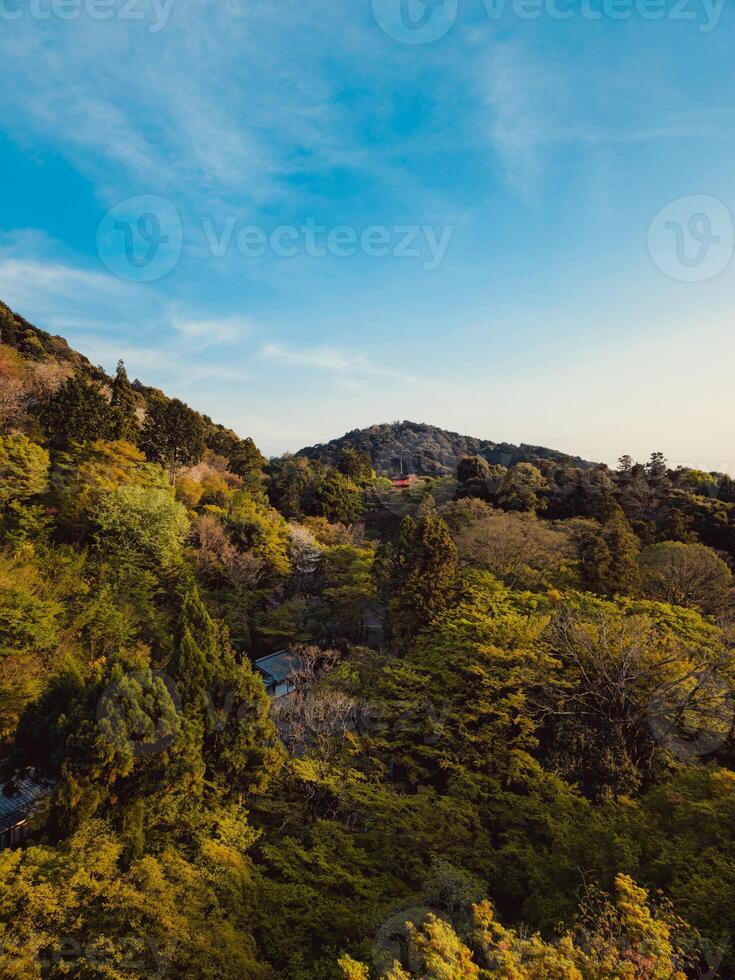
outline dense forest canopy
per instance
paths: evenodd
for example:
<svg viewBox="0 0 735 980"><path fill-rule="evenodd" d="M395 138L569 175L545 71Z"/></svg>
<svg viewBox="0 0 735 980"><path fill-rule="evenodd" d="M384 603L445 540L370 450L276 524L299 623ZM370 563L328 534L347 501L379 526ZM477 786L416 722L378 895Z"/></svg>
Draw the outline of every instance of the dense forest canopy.
<svg viewBox="0 0 735 980"><path fill-rule="evenodd" d="M324 462L337 467L345 449L356 450L368 456L377 472L382 475L391 475L401 471L433 476L454 475L460 461L466 457L478 455L490 463L511 466L521 462L535 462L539 460L566 462L581 468L594 465L585 460L543 447L494 442L461 435L428 424L404 421L388 424L374 425L366 429L352 431L325 444L304 448L297 455Z"/></svg>
<svg viewBox="0 0 735 980"><path fill-rule="evenodd" d="M415 423L378 426L294 455L267 461L254 443L128 375L121 361L113 377L0 304L0 816L25 794L34 797L21 837L0 849L0 974L4 977L179 977L320 980L507 978L668 978L735 976L735 744L733 740L735 483L725 474L669 466L660 452L610 468L547 450L471 440ZM293 658L288 697L271 699L254 661L284 649ZM404 490L392 483L396 465L424 477Z"/></svg>

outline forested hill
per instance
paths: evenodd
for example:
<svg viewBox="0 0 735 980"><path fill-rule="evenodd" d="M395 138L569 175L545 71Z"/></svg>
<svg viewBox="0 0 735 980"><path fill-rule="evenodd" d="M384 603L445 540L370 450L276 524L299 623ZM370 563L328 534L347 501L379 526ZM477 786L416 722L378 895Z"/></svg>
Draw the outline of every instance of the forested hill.
<svg viewBox="0 0 735 980"><path fill-rule="evenodd" d="M93 365L86 356L73 349L63 337L51 334L33 325L0 301L0 430L26 428L30 419L48 415L55 415L48 437L52 448L63 449L68 442L84 442L86 437L129 438L145 418L157 416L163 429L182 443L165 451L160 447L148 446L149 456L164 466L194 464L205 449L222 457L233 472L243 477L266 462L250 438L243 439L210 418L136 379L130 383L121 361L114 377L109 376L102 367ZM115 416L121 411L129 416L127 424ZM125 403L124 409L114 403L119 400Z"/></svg>
<svg viewBox="0 0 735 980"><path fill-rule="evenodd" d="M37 328L0 301L0 344L17 351L22 357L32 361L44 361L53 360L75 371L82 371L99 381L107 380L102 368L95 368L87 358L72 349L64 339Z"/></svg>
<svg viewBox="0 0 735 980"><path fill-rule="evenodd" d="M327 443L304 448L296 455L336 465L347 446L368 454L377 473L390 475L401 469L421 475L444 475L454 473L460 460L465 457L479 455L492 464L512 466L520 462L534 463L543 460L568 463L582 468L595 465L576 456L571 456L555 450L526 444L517 445L502 443L466 436L424 423L407 421L377 424L365 429L356 429Z"/></svg>
<svg viewBox="0 0 735 980"><path fill-rule="evenodd" d="M152 977L236 980L498 980L735 977L735 480L722 474L669 466L661 453L594 467L547 450L482 443L424 425L379 426L312 450L337 464L301 455L265 460L253 443L128 375L121 361L113 377L52 336L0 306L0 978L147 980ZM390 455L428 477L399 490L373 469L396 466Z"/></svg>
<svg viewBox="0 0 735 980"><path fill-rule="evenodd" d="M543 461L562 463L582 468L593 467L594 463L549 448L525 444L500 443L459 434L429 424L407 421L377 424L365 429L356 429L327 443L303 448L296 455L336 467L346 447L367 453L377 474L390 475L401 469L420 475L454 475L461 458L479 455L490 463L509 467L521 462L537 463ZM113 380L101 367L93 365L84 355L71 348L65 339L51 334L33 325L0 301L0 343L17 351L23 359L31 362L54 363L66 373L80 374L103 386L112 385ZM201 416L208 431L207 445L228 457L234 448L234 434L215 424L206 416ZM131 384L135 392L138 411L142 414L150 398L164 398L163 393L136 380Z"/></svg>

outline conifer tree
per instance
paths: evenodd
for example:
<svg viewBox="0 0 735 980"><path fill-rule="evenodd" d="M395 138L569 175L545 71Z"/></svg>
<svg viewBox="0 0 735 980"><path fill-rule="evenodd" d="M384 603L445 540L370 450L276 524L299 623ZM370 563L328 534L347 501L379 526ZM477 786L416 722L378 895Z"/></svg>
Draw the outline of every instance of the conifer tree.
<svg viewBox="0 0 735 980"><path fill-rule="evenodd" d="M203 458L205 447L205 424L200 415L178 399L166 400L162 398L155 398L148 404L146 416L141 436L141 447L149 460L162 464L168 472L170 481L173 485L178 470L182 467L196 465Z"/></svg>
<svg viewBox="0 0 735 980"><path fill-rule="evenodd" d="M581 571L584 587L599 595L637 595L640 590L640 571L638 563L640 544L619 505L613 503L610 508L610 515L602 526L588 531L583 537L580 548Z"/></svg>
<svg viewBox="0 0 735 980"><path fill-rule="evenodd" d="M137 441L139 430L136 414L136 403L135 394L127 374L123 361L119 360L117 366L116 375L113 381L111 400L110 404L114 415L113 425L115 438L122 439L133 443Z"/></svg>
<svg viewBox="0 0 735 980"><path fill-rule="evenodd" d="M280 766L283 756L270 715L270 702L261 681L253 672L249 662L238 659L230 644L227 630L211 618L196 589L186 596L182 609L180 633L171 667L181 696L184 715L202 732L202 753L208 778L225 793L260 792Z"/></svg>
<svg viewBox="0 0 735 980"><path fill-rule="evenodd" d="M212 681L217 665L217 651L215 626L195 588L187 594L182 607L180 630L175 656L172 666L185 708L190 708L197 711L203 706L203 696Z"/></svg>
<svg viewBox="0 0 735 980"><path fill-rule="evenodd" d="M388 605L387 627L395 648L404 651L418 632L436 620L449 605L454 588L458 569L457 549L448 526L440 516L426 516L416 523L408 517L402 522L393 548L391 576L394 593Z"/></svg>

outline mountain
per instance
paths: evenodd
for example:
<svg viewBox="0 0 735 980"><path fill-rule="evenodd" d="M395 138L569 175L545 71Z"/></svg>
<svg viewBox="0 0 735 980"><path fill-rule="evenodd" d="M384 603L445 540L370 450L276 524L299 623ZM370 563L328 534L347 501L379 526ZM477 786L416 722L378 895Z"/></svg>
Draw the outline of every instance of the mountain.
<svg viewBox="0 0 735 980"><path fill-rule="evenodd" d="M443 475L455 472L458 461L467 455L480 455L490 462L510 466L522 461L533 462L543 459L583 467L596 465L586 460L551 449L526 444L516 445L469 437L428 424L405 421L373 425L365 429L357 429L327 443L303 448L296 455L336 465L344 447L350 446L368 454L377 473L390 475L401 470L422 475ZM64 366L68 371L81 372L102 385L109 385L111 379L105 372L69 346L62 337L52 335L31 324L0 301L0 343L16 350L25 359L31 361L52 361ZM162 392L135 381L134 387L142 403L154 396L162 397ZM208 426L220 433L225 433L224 427L214 425L207 416L203 416Z"/></svg>
<svg viewBox="0 0 735 980"><path fill-rule="evenodd" d="M498 443L459 434L425 423L404 421L374 425L365 429L357 429L327 443L303 448L296 455L336 465L345 447L357 449L369 455L378 474L392 475L401 470L419 475L443 475L454 473L460 459L466 456L481 455L490 463L510 466L520 462L535 462L541 459L583 467L595 466L592 462L551 449L525 444Z"/></svg>

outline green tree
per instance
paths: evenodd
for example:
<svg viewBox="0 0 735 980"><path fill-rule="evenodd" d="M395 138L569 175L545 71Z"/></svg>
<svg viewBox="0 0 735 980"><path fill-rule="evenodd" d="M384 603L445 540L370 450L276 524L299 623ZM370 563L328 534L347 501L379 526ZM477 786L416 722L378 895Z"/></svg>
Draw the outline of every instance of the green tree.
<svg viewBox="0 0 735 980"><path fill-rule="evenodd" d="M427 516L417 523L404 518L393 548L390 574L394 591L387 608L387 626L390 637L397 649L405 651L414 637L438 618L449 606L454 590L458 567L457 549L446 523L438 516Z"/></svg>
<svg viewBox="0 0 735 980"><path fill-rule="evenodd" d="M9 557L0 553L0 739L7 738L12 732L22 711L30 700L39 693L44 683L52 659L51 655L60 640L64 621L64 606L48 585L36 564L24 561L19 557Z"/></svg>
<svg viewBox="0 0 735 980"><path fill-rule="evenodd" d="M567 931L555 942L547 942L540 935L506 928L498 921L492 904L486 900L473 904L469 945L462 941L451 924L429 912L420 926L409 921L404 925L408 941L404 964L397 960L378 975L378 980L474 980L496 977L500 980L590 980L686 980L686 975L679 967L685 963L694 964L694 959L675 944L673 932L687 925L675 917L651 910L647 892L626 875L618 874L615 879L615 900L602 897L595 908L581 906L578 932ZM338 962L345 980L368 980L369 968L344 954Z"/></svg>
<svg viewBox="0 0 735 980"><path fill-rule="evenodd" d="M347 445L341 453L337 468L341 473L358 485L370 482L375 476L371 460L368 454Z"/></svg>
<svg viewBox="0 0 735 980"><path fill-rule="evenodd" d="M374 553L371 549L357 547L353 545L338 545L327 549L321 555L321 572L324 579L323 595L326 605L325 628L325 638L332 642L344 639L358 643L362 636L365 609L376 600L375 584L372 572Z"/></svg>
<svg viewBox="0 0 735 980"><path fill-rule="evenodd" d="M269 477L267 487L267 492L270 503L275 508L288 520L295 520L300 521L304 515L302 500L313 478L311 463L307 459L299 457L286 457L272 463L268 469Z"/></svg>
<svg viewBox="0 0 735 980"><path fill-rule="evenodd" d="M116 374L112 384L112 389L110 405L114 415L113 427L115 438L133 443L137 441L140 429L136 413L136 400L135 393L129 380L123 361L119 360L117 365Z"/></svg>
<svg viewBox="0 0 735 980"><path fill-rule="evenodd" d="M168 567L180 558L184 540L189 528L186 508L176 500L170 490L129 485L102 494L93 513L94 520L99 529L96 538L98 551L126 564L141 565L155 568Z"/></svg>
<svg viewBox="0 0 735 980"><path fill-rule="evenodd" d="M305 515L324 518L333 523L352 523L363 511L363 502L361 490L345 475L333 467L300 457L288 457L272 464L269 469L268 496L272 505L287 519L301 522Z"/></svg>
<svg viewBox="0 0 735 980"><path fill-rule="evenodd" d="M733 576L727 564L711 549L701 544L670 541L648 546L640 553L640 564L645 594L652 598L677 605L688 606L698 609L707 614L716 614L725 610L733 602Z"/></svg>
<svg viewBox="0 0 735 980"><path fill-rule="evenodd" d="M457 469L457 478L460 484L456 493L457 499L470 498L496 503L501 490L507 483L509 472L506 467L495 464L490 464L481 456L464 457L459 463Z"/></svg>
<svg viewBox="0 0 735 980"><path fill-rule="evenodd" d="M646 471L650 479L658 481L664 480L668 478L668 466L667 461L663 453L659 452L653 452L650 457L649 461L646 465Z"/></svg>
<svg viewBox="0 0 735 980"><path fill-rule="evenodd" d="M238 660L229 642L227 631L210 617L198 593L195 589L187 595L183 604L177 648L171 663L171 670L181 693L184 711L200 722L203 733L203 756L207 769L207 778L216 782L225 793L236 795L243 791L251 793L262 791L277 772L282 760L270 714L270 703L260 678L255 676L248 661Z"/></svg>
<svg viewBox="0 0 735 980"><path fill-rule="evenodd" d="M115 424L115 416L109 403L97 386L80 375L72 375L40 409L40 419L47 433L51 447L57 450L65 450L75 443L83 444L98 439L107 439L113 435Z"/></svg>
<svg viewBox="0 0 735 980"><path fill-rule="evenodd" d="M145 456L132 444L124 440L106 441L99 439L58 457L53 470L52 480L54 488L53 501L58 507L62 522L74 524L89 518L104 494L123 486L155 487L167 489L166 477L159 466L147 462Z"/></svg>
<svg viewBox="0 0 735 980"><path fill-rule="evenodd" d="M461 458L457 468L457 479L462 483L477 480L481 481L486 480L490 477L491 471L490 464L481 456L475 455L475 456Z"/></svg>
<svg viewBox="0 0 735 980"><path fill-rule="evenodd" d="M202 697L211 686L218 659L218 638L214 623L208 613L197 591L195 590L187 594L183 604L176 652L171 666L173 674L177 678L185 706L196 706L200 711L204 705Z"/></svg>
<svg viewBox="0 0 735 980"><path fill-rule="evenodd" d="M243 479L245 488L259 496L263 495L264 470L268 462L257 447L251 437L240 441L228 457L229 469Z"/></svg>
<svg viewBox="0 0 735 980"><path fill-rule="evenodd" d="M271 574L279 575L288 575L291 569L289 556L291 537L288 524L278 512L244 490L234 495L230 503L226 516L226 525L233 543L241 552L250 552L264 561Z"/></svg>
<svg viewBox="0 0 735 980"><path fill-rule="evenodd" d="M0 437L0 509L12 503L23 501L44 492L48 486L49 464L49 454L44 448L32 442L24 434L14 434Z"/></svg>
<svg viewBox="0 0 735 980"><path fill-rule="evenodd" d="M581 577L586 588L600 595L638 595L640 590L640 572L638 561L640 542L631 529L621 508L615 504L612 514L603 525L591 524L583 532L579 548Z"/></svg>
<svg viewBox="0 0 735 980"><path fill-rule="evenodd" d="M24 356L34 361L39 361L44 360L47 355L44 347L35 331L28 330L24 334L20 344L20 349Z"/></svg>
<svg viewBox="0 0 735 980"><path fill-rule="evenodd" d="M534 512L542 508L544 503L543 494L547 489L547 482L537 467L525 462L520 462L507 471L497 494L498 503L503 509L517 511L530 511Z"/></svg>
<svg viewBox="0 0 735 980"><path fill-rule="evenodd" d="M406 925L410 948L409 959L416 967L419 975L426 980L478 980L480 973L471 951L459 938L450 924L430 913L420 928L410 922ZM395 962L385 975L385 980L408 980L417 973L407 973L399 962Z"/></svg>
<svg viewBox="0 0 735 980"><path fill-rule="evenodd" d="M200 462L203 457L205 448L205 425L201 416L178 399L167 400L160 398L156 398L148 403L145 420L140 440L140 444L148 459L164 466L173 485L178 470L185 466L193 466Z"/></svg>
<svg viewBox="0 0 735 980"><path fill-rule="evenodd" d="M246 852L255 837L242 810L218 810L207 817L205 830L187 848L170 843L155 854L149 853L130 860L125 842L106 820L89 820L57 847L42 845L0 852L0 974L9 980L70 975L111 980L148 980L156 976L267 980L274 974L259 958L247 918L253 889L248 879L250 862Z"/></svg>
<svg viewBox="0 0 735 980"><path fill-rule="evenodd" d="M717 496L718 499L727 503L735 503L735 481L729 475L723 475L720 481Z"/></svg>
<svg viewBox="0 0 735 980"><path fill-rule="evenodd" d="M340 472L331 468L326 468L322 471L317 471L315 480L311 487L304 504L304 512L313 516L323 516L331 523L352 523L363 511L362 495L352 482Z"/></svg>

